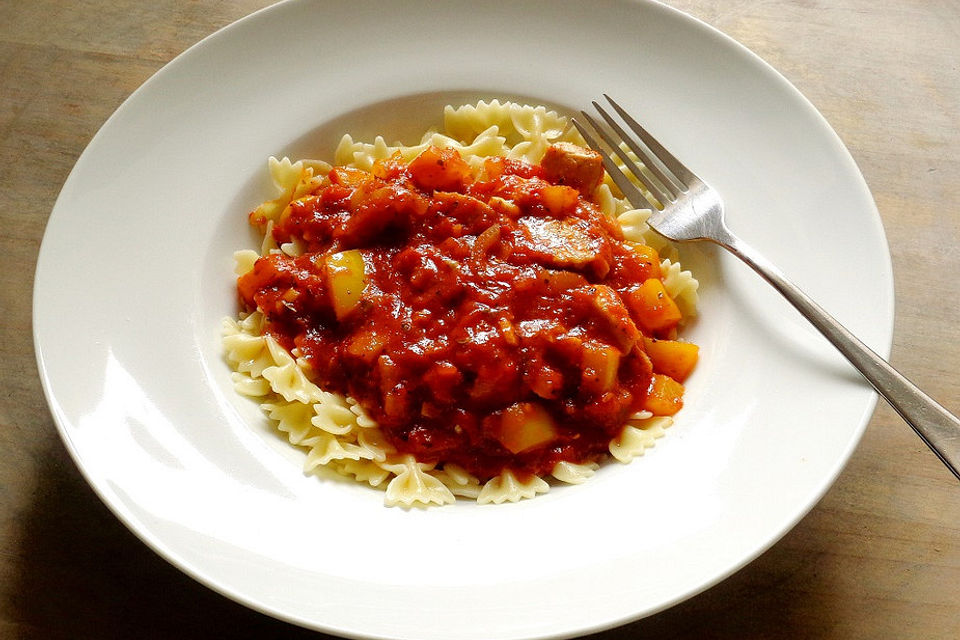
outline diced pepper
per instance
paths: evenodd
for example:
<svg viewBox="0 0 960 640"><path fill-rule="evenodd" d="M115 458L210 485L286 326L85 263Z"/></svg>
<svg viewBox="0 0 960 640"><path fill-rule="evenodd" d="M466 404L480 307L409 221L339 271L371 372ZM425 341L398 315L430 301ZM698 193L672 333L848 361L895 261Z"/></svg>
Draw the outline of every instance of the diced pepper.
<svg viewBox="0 0 960 640"><path fill-rule="evenodd" d="M494 180L503 175L516 175L524 178L543 177L543 169L538 165L534 165L521 160L508 158L500 156L489 157L484 160L484 171L485 179L490 180Z"/></svg>
<svg viewBox="0 0 960 640"><path fill-rule="evenodd" d="M376 160L373 164L371 172L375 177L386 180L390 180L395 179L402 175L407 168L407 164L403 158L400 151L396 151L389 158Z"/></svg>
<svg viewBox="0 0 960 640"><path fill-rule="evenodd" d="M337 166L332 169L328 175L329 178L333 184L354 188L358 187L372 179L372 175L368 172L355 168L343 166Z"/></svg>
<svg viewBox="0 0 960 640"><path fill-rule="evenodd" d="M632 249L645 269L646 277L659 279L662 275L660 264L660 258L658 252L650 246L639 243L631 242L626 243Z"/></svg>
<svg viewBox="0 0 960 640"><path fill-rule="evenodd" d="M560 294L568 290L588 285L587 279L579 273L573 271L561 270L545 269L540 273L539 278L543 285L544 290L553 294Z"/></svg>
<svg viewBox="0 0 960 640"><path fill-rule="evenodd" d="M571 187L562 185L552 185L541 188L541 201L546 209L552 216L559 217L566 213L570 213L575 210L579 199L579 194L577 190Z"/></svg>
<svg viewBox="0 0 960 640"><path fill-rule="evenodd" d="M381 393L385 395L392 389L400 383L402 375L402 370L387 354L381 354L377 359L376 372L379 379Z"/></svg>
<svg viewBox="0 0 960 640"><path fill-rule="evenodd" d="M409 389L406 384L402 383L397 385L383 396L383 409L386 414L392 418L399 419L409 416L411 411L412 397Z"/></svg>
<svg viewBox="0 0 960 640"><path fill-rule="evenodd" d="M683 382L689 375L697 363L699 347L695 344L670 340L660 340L644 337L644 348L650 358L654 371L668 376L679 382Z"/></svg>
<svg viewBox="0 0 960 640"><path fill-rule="evenodd" d="M466 163L455 149L430 146L408 164L413 181L424 190L457 191L469 180L471 174L470 166Z"/></svg>
<svg viewBox="0 0 960 640"><path fill-rule="evenodd" d="M436 363L423 375L423 383L430 389L433 399L441 403L448 404L454 402L456 389L463 381L463 376L457 367L449 362L441 361Z"/></svg>
<svg viewBox="0 0 960 640"><path fill-rule="evenodd" d="M673 415L682 408L683 404L682 398L684 389L680 383L666 375L654 373L645 399L642 408L658 416L666 416Z"/></svg>
<svg viewBox="0 0 960 640"><path fill-rule="evenodd" d="M352 335L346 345L346 352L350 355L368 364L372 363L378 356L386 345L387 341L385 337L374 331L369 329L365 329L357 332Z"/></svg>
<svg viewBox="0 0 960 640"><path fill-rule="evenodd" d="M564 383L563 374L557 369L548 364L541 358L535 357L528 362L523 374L524 381L535 394L544 399L557 399L563 391Z"/></svg>
<svg viewBox="0 0 960 640"><path fill-rule="evenodd" d="M365 266L360 251L355 249L332 254L326 257L323 263L323 272L335 314L338 319L343 319L354 309L360 300L366 284Z"/></svg>
<svg viewBox="0 0 960 640"><path fill-rule="evenodd" d="M257 259L254 263L253 268L237 278L238 291L242 300L248 309L254 309L258 306L257 299L269 290L289 289L295 282L298 275L293 272L293 260L282 254L267 254Z"/></svg>
<svg viewBox="0 0 960 640"><path fill-rule="evenodd" d="M534 403L523 402L514 404L505 409L501 417L499 431L496 436L503 446L513 453L519 453L547 443L557 438L557 430L553 418L542 406Z"/></svg>
<svg viewBox="0 0 960 640"><path fill-rule="evenodd" d="M504 173L505 163L505 158L498 156L486 158L484 161L484 177L488 180L494 180L499 177Z"/></svg>
<svg viewBox="0 0 960 640"><path fill-rule="evenodd" d="M682 314L674 301L666 291L662 282L657 278L650 278L643 282L641 286L631 292L626 296L626 300L638 324L649 332L668 329L676 325L682 318Z"/></svg>
<svg viewBox="0 0 960 640"><path fill-rule="evenodd" d="M620 362L620 352L612 346L591 342L584 342L581 363L581 386L588 391L595 394L607 392L612 389L617 380L618 370Z"/></svg>

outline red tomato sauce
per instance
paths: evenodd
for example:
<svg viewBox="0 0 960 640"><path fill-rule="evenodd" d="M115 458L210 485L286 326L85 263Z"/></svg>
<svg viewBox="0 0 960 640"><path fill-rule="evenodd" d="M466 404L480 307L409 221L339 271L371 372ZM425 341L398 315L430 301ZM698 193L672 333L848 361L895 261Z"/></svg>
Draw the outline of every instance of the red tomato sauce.
<svg viewBox="0 0 960 640"><path fill-rule="evenodd" d="M258 308L267 316L267 330L284 348L297 349L311 366L310 377L324 389L354 397L378 423L391 445L423 462L456 463L484 481L508 468L518 473L548 474L558 461L584 462L602 459L631 414L643 408L655 375L644 348L643 336L671 337L672 327L645 330L627 302L645 281L660 277L656 252L624 241L620 228L577 190L537 165L501 158L487 159L482 170L474 172L455 151L430 148L409 164L396 157L377 162L371 173L338 166L311 195L291 203L272 231L278 243L297 241L305 251L296 258L280 253L264 255L237 283L241 302L249 311ZM354 280L338 280L336 274L352 268Z"/></svg>

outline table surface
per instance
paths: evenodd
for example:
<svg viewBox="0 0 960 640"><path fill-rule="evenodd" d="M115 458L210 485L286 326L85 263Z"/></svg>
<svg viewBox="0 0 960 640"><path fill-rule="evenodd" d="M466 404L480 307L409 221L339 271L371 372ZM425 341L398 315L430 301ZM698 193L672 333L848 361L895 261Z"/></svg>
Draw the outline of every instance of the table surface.
<svg viewBox="0 0 960 640"><path fill-rule="evenodd" d="M194 42L269 2L262 0L55 1L0 2L0 346L0 543L0 638L303 638L319 636L248 610L198 584L154 554L109 513L82 478L59 440L42 394L31 339L31 292L36 257L48 215L64 180L91 137L120 103L156 70ZM956 0L791 0L671 0L667 3L694 15L740 41L778 69L823 113L852 153L873 192L890 243L897 296L892 363L954 412L960 411L960 250L960 12ZM960 485L888 406L880 403L851 462L819 505L776 545L726 581L663 613L595 636L599 640L656 636L662 638L960 638Z"/></svg>

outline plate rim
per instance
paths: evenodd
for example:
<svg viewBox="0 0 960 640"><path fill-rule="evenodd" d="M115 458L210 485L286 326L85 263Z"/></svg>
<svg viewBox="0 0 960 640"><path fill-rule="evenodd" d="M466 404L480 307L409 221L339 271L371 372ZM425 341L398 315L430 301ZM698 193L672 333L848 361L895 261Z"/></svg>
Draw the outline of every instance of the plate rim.
<svg viewBox="0 0 960 640"><path fill-rule="evenodd" d="M78 469L94 492L115 516L139 539L160 556L203 585L245 606L270 616L309 628L352 638L382 638L403 637L360 633L351 629L320 625L304 616L296 616L251 600L230 586L211 579L189 561L181 557L164 542L146 530L144 523L111 498L109 493L96 482L84 463L67 427L70 420L61 409L48 374L38 318L42 304L37 276L51 259L44 259L47 230L38 250L33 293L32 324L33 342L44 395L60 436ZM692 25L722 39L727 46L731 45L776 76L782 85L804 104L806 111L820 120L823 130L832 133L834 144L844 160L861 179L859 187L872 207L871 221L884 244L883 260L885 269L882 275L888 290L886 307L883 311L887 320L881 332L885 338L876 351L888 359L893 342L895 321L895 286L889 245L882 221L865 180L848 149L818 109L786 77L748 48L703 20L656 0L622 0L622 4L655 6ZM775 537L720 575L643 613L555 634L515 637L564 638L606 630L663 611L712 587L733 575L773 546L815 507L834 484L861 440L879 399L874 392L865 406L855 434L832 474L823 480L815 498ZM109 130L115 118L161 75L175 72L181 62L243 23L248 23L288 5L308 4L310 0L283 0L245 16L211 33L167 62L126 98L104 122L88 143L71 170L53 206L46 227L56 223L64 194L75 179L76 170L88 153Z"/></svg>

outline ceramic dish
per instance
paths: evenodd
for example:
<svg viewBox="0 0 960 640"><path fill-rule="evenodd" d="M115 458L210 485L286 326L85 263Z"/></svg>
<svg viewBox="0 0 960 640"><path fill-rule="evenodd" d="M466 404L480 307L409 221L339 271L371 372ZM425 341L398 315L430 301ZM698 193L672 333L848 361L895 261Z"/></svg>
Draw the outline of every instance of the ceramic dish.
<svg viewBox="0 0 960 640"><path fill-rule="evenodd" d="M701 279L701 315L688 336L701 346L701 364L687 385L687 405L657 447L630 465L607 464L585 485L556 487L542 497L515 504L481 507L469 502L431 511L385 508L382 493L361 485L302 474L302 455L271 433L257 407L234 393L220 347L220 320L236 311L231 252L254 244L244 214L270 194L265 160L271 155L329 157L344 131L364 140L376 133L408 142L439 121L442 105L500 96L576 111L604 92L611 93L681 158L725 196L730 224L876 350L887 353L892 333L892 275L884 234L866 185L845 148L821 116L788 82L742 46L690 17L654 2L390 2L316 0L283 2L217 32L174 60L129 98L104 125L76 164L54 208L40 252L35 285L34 336L44 388L64 442L95 491L143 541L200 582L252 608L315 629L351 637L477 639L568 637L614 626L671 606L723 579L773 544L816 503L848 460L874 407L875 395L805 322L746 268L709 247L684 247L683 260Z"/></svg>

